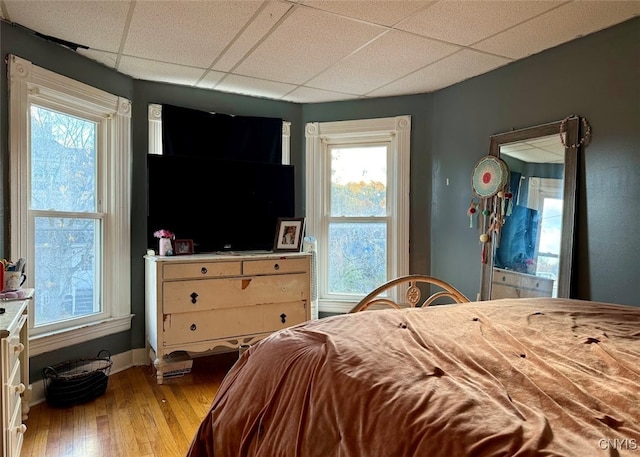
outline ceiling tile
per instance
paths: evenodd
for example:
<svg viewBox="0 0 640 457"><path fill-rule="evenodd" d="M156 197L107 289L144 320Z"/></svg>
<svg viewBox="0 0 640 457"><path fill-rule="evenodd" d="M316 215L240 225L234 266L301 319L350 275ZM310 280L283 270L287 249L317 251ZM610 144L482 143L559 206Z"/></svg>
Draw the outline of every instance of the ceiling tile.
<svg viewBox="0 0 640 457"><path fill-rule="evenodd" d="M408 33L396 31L390 31L356 52L348 56L309 82L307 85L329 90L337 90L355 94L365 94L376 89L460 49L460 47L431 40Z"/></svg>
<svg viewBox="0 0 640 457"><path fill-rule="evenodd" d="M559 134L555 134L532 140L524 141L508 144L500 145L500 155L507 155L526 162L533 163L564 163L565 149L561 141Z"/></svg>
<svg viewBox="0 0 640 457"><path fill-rule="evenodd" d="M397 28L433 38L462 45L469 45L486 38L560 5L563 1L541 1L537 0L515 1L479 1L457 0L437 2L399 25Z"/></svg>
<svg viewBox="0 0 640 457"><path fill-rule="evenodd" d="M305 87L300 87L283 97L283 100L299 103L315 103L357 99L362 98L358 96L340 93Z"/></svg>
<svg viewBox="0 0 640 457"><path fill-rule="evenodd" d="M225 47L239 32L260 6L262 1L240 1L137 1L124 48L124 54L136 57L143 57L154 60L208 68Z"/></svg>
<svg viewBox="0 0 640 457"><path fill-rule="evenodd" d="M206 70L199 68L178 65L153 61L133 57L123 56L120 62L118 70L137 79L166 82L176 84L193 86L199 80Z"/></svg>
<svg viewBox="0 0 640 457"><path fill-rule="evenodd" d="M367 94L374 97L406 94L427 93L449 86L475 76L492 70L507 64L511 60L465 49L413 73L393 83Z"/></svg>
<svg viewBox="0 0 640 457"><path fill-rule="evenodd" d="M126 22L129 6L129 1L111 2L61 1L21 1L5 0L4 4L7 12L7 19L33 30L41 34L51 36L102 51L118 52Z"/></svg>
<svg viewBox="0 0 640 457"><path fill-rule="evenodd" d="M263 4L263 8L261 8L258 15L248 25L241 35L234 40L214 64L212 68L221 71L230 71L237 64L242 61L245 55L264 38L277 23L292 7L290 3L279 1L272 1Z"/></svg>
<svg viewBox="0 0 640 457"><path fill-rule="evenodd" d="M569 41L581 36L589 34L622 21L632 15L640 15L640 1L577 1L563 6L517 27L506 31L474 45L473 48L517 59L522 58Z"/></svg>
<svg viewBox="0 0 640 457"><path fill-rule="evenodd" d="M236 73L249 76L295 84L302 84L319 72L383 32L383 28L321 12L315 12L307 8L296 6L294 10L273 33L236 68Z"/></svg>
<svg viewBox="0 0 640 457"><path fill-rule="evenodd" d="M379 0L364 6L362 2L350 0L306 0L300 3L314 8L365 21L387 26L391 26L406 18L417 11L434 2L427 0L389 0L391 1Z"/></svg>
<svg viewBox="0 0 640 457"><path fill-rule="evenodd" d="M274 99L279 99L296 88L296 86L282 83L241 76L235 75L229 75L214 87L218 90L226 92L230 92L242 94L248 94L256 96Z"/></svg>
<svg viewBox="0 0 640 457"><path fill-rule="evenodd" d="M200 81L197 82L197 87L205 88L210 89L214 88L216 84L217 84L228 74L221 72L213 71L209 70Z"/></svg>

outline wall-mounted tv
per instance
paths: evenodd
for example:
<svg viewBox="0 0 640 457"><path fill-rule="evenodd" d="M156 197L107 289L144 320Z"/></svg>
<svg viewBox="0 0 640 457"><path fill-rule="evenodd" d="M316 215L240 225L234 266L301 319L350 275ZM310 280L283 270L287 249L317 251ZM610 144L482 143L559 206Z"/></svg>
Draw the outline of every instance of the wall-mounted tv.
<svg viewBox="0 0 640 457"><path fill-rule="evenodd" d="M233 161L191 156L168 156L149 154L147 158L148 201L147 224L149 249L157 249L158 240L153 237L153 232L160 229L170 230L180 239L192 239L195 253L205 253L221 251L267 251L272 249L278 217L293 217L295 213L295 198L294 167L290 165L243 161Z"/></svg>

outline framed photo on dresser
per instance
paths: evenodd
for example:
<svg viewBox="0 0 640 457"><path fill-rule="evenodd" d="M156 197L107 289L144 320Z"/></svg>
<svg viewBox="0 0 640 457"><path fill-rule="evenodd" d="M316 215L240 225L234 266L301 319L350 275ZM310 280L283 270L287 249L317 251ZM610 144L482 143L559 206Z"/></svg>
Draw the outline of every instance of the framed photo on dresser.
<svg viewBox="0 0 640 457"><path fill-rule="evenodd" d="M189 239L176 239L174 243L174 253L177 255L186 255L194 253L194 249L193 240Z"/></svg>
<svg viewBox="0 0 640 457"><path fill-rule="evenodd" d="M274 252L285 251L291 251L300 252L304 229L304 218L278 218L273 250Z"/></svg>

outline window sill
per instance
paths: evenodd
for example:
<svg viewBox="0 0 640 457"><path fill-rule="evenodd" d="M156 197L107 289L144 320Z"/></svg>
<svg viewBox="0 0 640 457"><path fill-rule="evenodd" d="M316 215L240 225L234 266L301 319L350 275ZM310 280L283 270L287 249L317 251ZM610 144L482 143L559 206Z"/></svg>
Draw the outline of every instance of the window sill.
<svg viewBox="0 0 640 457"><path fill-rule="evenodd" d="M133 314L108 319L98 322L56 332L48 333L29 338L29 355L33 356L82 343L105 336L129 330L131 327L131 321Z"/></svg>
<svg viewBox="0 0 640 457"><path fill-rule="evenodd" d="M349 312L359 301L349 301L323 300L319 300L319 312L330 313L340 313L345 314Z"/></svg>

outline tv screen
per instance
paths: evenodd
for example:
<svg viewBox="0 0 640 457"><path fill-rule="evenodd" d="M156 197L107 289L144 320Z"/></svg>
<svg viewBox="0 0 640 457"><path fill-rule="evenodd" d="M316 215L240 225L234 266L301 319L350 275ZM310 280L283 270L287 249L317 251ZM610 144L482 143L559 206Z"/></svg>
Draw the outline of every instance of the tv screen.
<svg viewBox="0 0 640 457"><path fill-rule="evenodd" d="M190 156L166 156L149 154L147 158L148 202L148 247L157 250L158 240L152 236L156 230L165 229L174 233L177 239L192 239L195 253L205 253L221 251L245 251L272 250L278 217L293 217L295 212L294 166L287 165L242 161L232 161Z"/></svg>

